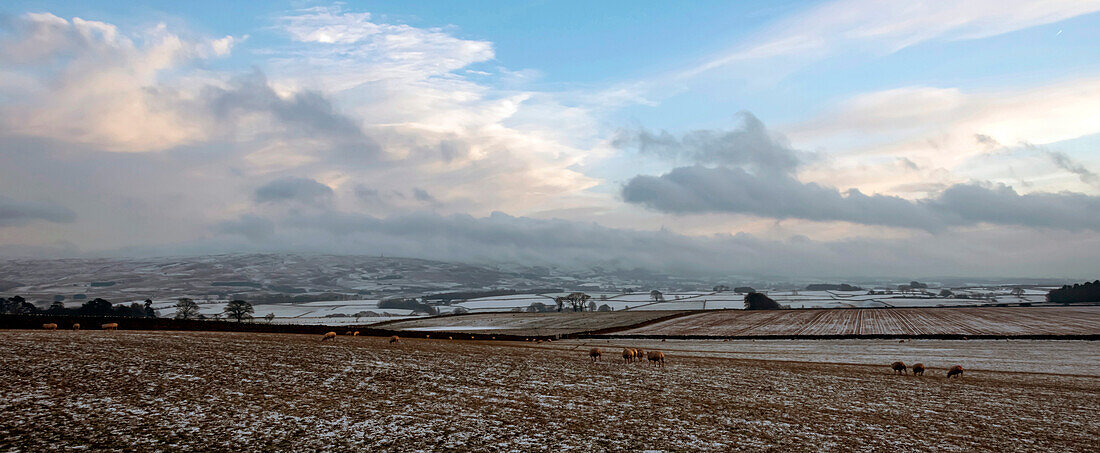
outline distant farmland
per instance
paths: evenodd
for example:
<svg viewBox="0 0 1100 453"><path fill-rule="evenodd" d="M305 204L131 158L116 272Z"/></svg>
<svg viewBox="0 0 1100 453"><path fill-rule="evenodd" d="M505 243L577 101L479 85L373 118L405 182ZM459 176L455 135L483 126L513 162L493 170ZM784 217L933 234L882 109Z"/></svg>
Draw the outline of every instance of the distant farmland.
<svg viewBox="0 0 1100 453"><path fill-rule="evenodd" d="M987 307L941 308L853 309L754 311L728 310L705 312L619 331L613 335L675 336L698 337L702 336L725 337L775 336L894 335L990 335L1020 336L1043 335L1100 335L1100 306L1082 306L1078 307Z"/></svg>
<svg viewBox="0 0 1100 453"><path fill-rule="evenodd" d="M448 316L398 321L377 326L382 329L426 332L492 333L499 334L542 336L577 333L613 328L625 328L685 312L648 310L643 311L588 312L570 313L485 313L457 316Z"/></svg>

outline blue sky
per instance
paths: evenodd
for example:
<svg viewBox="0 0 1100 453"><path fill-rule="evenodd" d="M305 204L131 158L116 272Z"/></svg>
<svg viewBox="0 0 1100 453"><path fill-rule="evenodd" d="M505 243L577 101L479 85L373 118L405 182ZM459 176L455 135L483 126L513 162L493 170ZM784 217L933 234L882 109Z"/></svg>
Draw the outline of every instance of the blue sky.
<svg viewBox="0 0 1100 453"><path fill-rule="evenodd" d="M624 235L671 234L680 251L723 236L731 239L704 248L753 255L760 265L713 256L707 267L740 272L781 272L793 262L815 262L820 273L841 267L853 274L948 269L974 274L1035 274L1026 262L984 267L1000 246L1024 243L1049 251L1053 230L1079 241L1054 271L1064 273L1098 263L1100 219L1079 209L1100 202L1100 3L1094 1L906 2L843 0L823 2L141 2L6 2L0 6L0 164L0 252L12 255L261 250L372 252L380 246L424 257L453 259L472 238L445 233L468 219L483 230L504 229L522 238L557 221L579 222ZM553 245L518 242L513 248L457 256L485 261L544 260ZM423 214L446 226L396 238L392 225ZM617 263L643 259L621 249L593 254ZM850 255L850 249L886 249L901 244L890 254ZM54 172L62 181L46 185L31 169ZM685 256L668 266L688 270L698 260ZM256 198L261 193L288 193L286 199ZM971 247L970 259L956 256L959 247Z"/></svg>

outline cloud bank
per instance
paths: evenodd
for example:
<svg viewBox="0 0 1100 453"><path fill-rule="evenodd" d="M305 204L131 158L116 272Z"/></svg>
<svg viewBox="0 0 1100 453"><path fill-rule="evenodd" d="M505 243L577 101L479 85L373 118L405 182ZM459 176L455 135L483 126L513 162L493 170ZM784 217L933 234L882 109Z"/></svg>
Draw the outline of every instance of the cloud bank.
<svg viewBox="0 0 1100 453"><path fill-rule="evenodd" d="M77 217L74 212L65 207L50 203L19 201L0 195L0 227L11 226L21 226L36 221L42 221L60 223L73 223Z"/></svg>
<svg viewBox="0 0 1100 453"><path fill-rule="evenodd" d="M970 182L951 185L926 198L912 200L892 195L866 194L855 188L844 191L810 182L806 184L797 178L798 154L749 114L742 114L748 120L741 128L731 132L711 131L692 131L678 139L666 133L657 138L643 134L623 143L637 146L642 152L655 147L661 155L687 156L698 164L674 169L660 176L638 175L627 181L621 189L622 200L658 211L676 214L709 213L733 213L780 219L802 219L814 221L844 221L858 224L920 229L936 233L950 227L989 224L1077 230L1100 230L1100 197L1070 192L1021 194L1003 183ZM1066 157L1058 164L1085 178L1090 175L1081 167L1075 167ZM899 164L911 170L918 170L917 164L902 158ZM709 163L720 164L715 167L703 166Z"/></svg>

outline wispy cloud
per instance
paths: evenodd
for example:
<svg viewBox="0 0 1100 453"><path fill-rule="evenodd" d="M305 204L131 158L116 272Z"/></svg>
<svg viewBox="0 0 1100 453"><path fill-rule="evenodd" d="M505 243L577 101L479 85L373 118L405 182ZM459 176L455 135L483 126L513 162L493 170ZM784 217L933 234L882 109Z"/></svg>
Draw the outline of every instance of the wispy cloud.
<svg viewBox="0 0 1100 453"><path fill-rule="evenodd" d="M679 73L679 77L689 77L737 62L795 56L805 63L847 51L869 51L881 54L890 53L928 41L980 39L1100 11L1100 0L1063 0L1038 2L1026 0L985 0L961 2L937 0L920 0L901 3L881 0L841 0L825 3L775 23L726 53L718 55Z"/></svg>

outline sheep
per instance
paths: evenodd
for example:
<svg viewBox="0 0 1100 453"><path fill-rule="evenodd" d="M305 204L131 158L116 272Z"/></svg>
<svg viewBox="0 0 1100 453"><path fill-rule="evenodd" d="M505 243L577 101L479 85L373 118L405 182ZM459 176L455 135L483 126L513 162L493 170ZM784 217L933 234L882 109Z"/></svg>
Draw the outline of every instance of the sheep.
<svg viewBox="0 0 1100 453"><path fill-rule="evenodd" d="M602 354L600 349L598 348L591 348L589 354L590 359L594 362L598 361L602 361L602 357L601 359Z"/></svg>
<svg viewBox="0 0 1100 453"><path fill-rule="evenodd" d="M118 325L118 323L106 323L101 325L101 329L108 330L112 331L117 329Z"/></svg>
<svg viewBox="0 0 1100 453"><path fill-rule="evenodd" d="M907 374L907 368L904 363L900 361L896 361L891 364L891 368L894 370L895 374Z"/></svg>
<svg viewBox="0 0 1100 453"><path fill-rule="evenodd" d="M72 327L72 330L77 331L81 330L80 329L80 324L78 323L74 323Z"/></svg>
<svg viewBox="0 0 1100 453"><path fill-rule="evenodd" d="M622 352L622 357L625 363L633 362L635 358L635 350L628 348L624 348Z"/></svg>
<svg viewBox="0 0 1100 453"><path fill-rule="evenodd" d="M648 360L656 366L659 367L663 367L665 364L665 357L663 352L657 351L649 351L647 355Z"/></svg>
<svg viewBox="0 0 1100 453"><path fill-rule="evenodd" d="M399 342L399 338L397 335L393 335L389 340L389 341L390 344L394 344Z"/></svg>
<svg viewBox="0 0 1100 453"><path fill-rule="evenodd" d="M950 367L947 373L947 378L951 378L952 376L959 377L963 374L963 368L959 365L955 365Z"/></svg>
<svg viewBox="0 0 1100 453"><path fill-rule="evenodd" d="M922 363L917 363L912 366L912 372L914 376L923 376L923 374L925 370L925 368Z"/></svg>
<svg viewBox="0 0 1100 453"><path fill-rule="evenodd" d="M321 342L323 342L327 340L331 340L335 341L335 340L337 336L336 332L328 332L323 335Z"/></svg>
<svg viewBox="0 0 1100 453"><path fill-rule="evenodd" d="M646 355L644 350L639 348L640 349L635 349L635 356L638 361L642 360L646 358Z"/></svg>
<svg viewBox="0 0 1100 453"><path fill-rule="evenodd" d="M46 330L57 330L58 327L56 323L45 323L41 326Z"/></svg>

